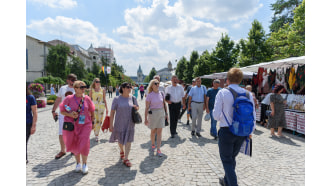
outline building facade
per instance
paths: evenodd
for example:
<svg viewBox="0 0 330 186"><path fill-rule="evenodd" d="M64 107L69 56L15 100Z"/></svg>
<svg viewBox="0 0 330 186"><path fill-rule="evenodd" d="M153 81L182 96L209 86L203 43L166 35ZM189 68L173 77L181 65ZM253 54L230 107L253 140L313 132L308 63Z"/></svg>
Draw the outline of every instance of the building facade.
<svg viewBox="0 0 330 186"><path fill-rule="evenodd" d="M174 68L173 70L171 61L169 61L167 67L168 68L164 68L157 71L157 75L161 76L160 77L160 81L163 82L170 81L172 77L172 76L174 73Z"/></svg>
<svg viewBox="0 0 330 186"><path fill-rule="evenodd" d="M106 61L108 65L109 63L110 67L111 65L114 61L114 54L113 49L104 47L98 47L100 48L95 48L95 49L98 53L101 59L103 57Z"/></svg>

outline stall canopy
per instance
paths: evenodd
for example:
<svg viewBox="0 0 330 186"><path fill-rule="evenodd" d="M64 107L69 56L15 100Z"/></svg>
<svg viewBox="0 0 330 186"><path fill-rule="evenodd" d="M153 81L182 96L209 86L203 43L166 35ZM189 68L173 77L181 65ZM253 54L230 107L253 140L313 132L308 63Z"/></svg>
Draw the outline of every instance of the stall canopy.
<svg viewBox="0 0 330 186"><path fill-rule="evenodd" d="M227 75L227 72L222 72L220 73L215 73L208 75L201 76L201 78L208 79L226 79ZM253 75L253 72L243 72L243 79L251 79Z"/></svg>
<svg viewBox="0 0 330 186"><path fill-rule="evenodd" d="M285 59L268 62L265 62L253 65L240 68L243 72L255 72L257 73L259 67L275 69L279 67L285 67L283 68L290 67L293 65L305 64L305 56L300 56L302 57L293 57Z"/></svg>

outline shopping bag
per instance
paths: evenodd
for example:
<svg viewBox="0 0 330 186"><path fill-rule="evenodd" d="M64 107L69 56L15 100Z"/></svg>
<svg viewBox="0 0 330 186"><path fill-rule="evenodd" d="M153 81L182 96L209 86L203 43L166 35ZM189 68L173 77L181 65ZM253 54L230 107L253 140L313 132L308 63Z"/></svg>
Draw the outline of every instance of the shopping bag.
<svg viewBox="0 0 330 186"><path fill-rule="evenodd" d="M251 139L248 137L247 137L242 144L241 149L240 147L240 152L244 154L252 157L252 139Z"/></svg>
<svg viewBox="0 0 330 186"><path fill-rule="evenodd" d="M110 116L106 116L103 123L102 128L102 130L105 134L108 130L109 132L110 124Z"/></svg>

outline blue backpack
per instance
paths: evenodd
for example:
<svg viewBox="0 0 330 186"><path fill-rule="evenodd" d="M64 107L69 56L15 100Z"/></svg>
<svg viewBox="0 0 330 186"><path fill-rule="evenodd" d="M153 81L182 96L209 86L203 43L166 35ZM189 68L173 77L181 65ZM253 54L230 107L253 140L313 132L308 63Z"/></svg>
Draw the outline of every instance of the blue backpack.
<svg viewBox="0 0 330 186"><path fill-rule="evenodd" d="M234 102L233 107L234 107L233 114L233 119L232 124L229 124L229 123L224 113L223 113L227 122L229 126L230 131L235 135L240 136L249 136L252 132L254 124L253 108L253 104L249 98L250 96L248 91L245 92L247 93L242 93L240 94L236 92L232 89L231 88L226 88L232 93L234 100Z"/></svg>

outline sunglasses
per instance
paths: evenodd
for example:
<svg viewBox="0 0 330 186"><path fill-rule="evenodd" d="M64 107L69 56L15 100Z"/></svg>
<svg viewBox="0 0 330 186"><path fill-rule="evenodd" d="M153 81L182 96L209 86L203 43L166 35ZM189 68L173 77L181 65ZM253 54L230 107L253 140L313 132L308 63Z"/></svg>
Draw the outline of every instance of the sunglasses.
<svg viewBox="0 0 330 186"><path fill-rule="evenodd" d="M159 85L159 83L155 82L154 85Z"/></svg>
<svg viewBox="0 0 330 186"><path fill-rule="evenodd" d="M86 89L88 87L86 86L81 86L76 88L82 89Z"/></svg>
<svg viewBox="0 0 330 186"><path fill-rule="evenodd" d="M95 81L95 83L100 83L100 81Z"/></svg>
<svg viewBox="0 0 330 186"><path fill-rule="evenodd" d="M71 82L75 82L77 80L71 79L70 80Z"/></svg>
<svg viewBox="0 0 330 186"><path fill-rule="evenodd" d="M133 87L129 86L125 86L122 88L126 88L131 89Z"/></svg>

